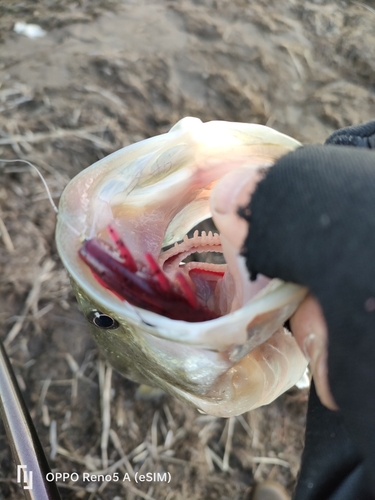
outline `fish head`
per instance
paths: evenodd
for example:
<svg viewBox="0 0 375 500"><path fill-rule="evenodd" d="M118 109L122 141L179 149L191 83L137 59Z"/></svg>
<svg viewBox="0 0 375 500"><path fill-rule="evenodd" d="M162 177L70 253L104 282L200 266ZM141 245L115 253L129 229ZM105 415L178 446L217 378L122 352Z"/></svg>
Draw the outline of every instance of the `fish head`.
<svg viewBox="0 0 375 500"><path fill-rule="evenodd" d="M216 184L236 169L249 169L254 172L254 186L265 168L271 167L279 157L301 145L293 139L262 125L214 121L205 123L196 118L185 118L176 124L168 133L145 140L119 150L84 170L69 183L60 199L56 239L59 253L68 272L80 307L90 324L93 336L106 357L116 369L132 380L158 386L204 412L219 416L231 416L268 403L296 383L303 374L307 364L293 337L283 326L305 296L307 291L300 286L261 276L251 282L242 256L231 247L231 242L217 234L196 232L191 239L186 234L199 223L211 217L210 198ZM194 252L222 252L226 264L183 261Z"/></svg>

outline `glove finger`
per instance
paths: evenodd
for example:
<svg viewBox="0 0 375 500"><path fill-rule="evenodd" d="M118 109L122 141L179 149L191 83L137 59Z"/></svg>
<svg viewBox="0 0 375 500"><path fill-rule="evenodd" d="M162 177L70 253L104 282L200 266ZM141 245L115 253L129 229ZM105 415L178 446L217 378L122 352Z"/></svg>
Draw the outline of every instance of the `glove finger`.
<svg viewBox="0 0 375 500"><path fill-rule="evenodd" d="M358 147L370 149L375 149L375 121L372 121L365 124L354 126L346 127L335 131L332 135L328 137L325 143L326 144L342 145Z"/></svg>

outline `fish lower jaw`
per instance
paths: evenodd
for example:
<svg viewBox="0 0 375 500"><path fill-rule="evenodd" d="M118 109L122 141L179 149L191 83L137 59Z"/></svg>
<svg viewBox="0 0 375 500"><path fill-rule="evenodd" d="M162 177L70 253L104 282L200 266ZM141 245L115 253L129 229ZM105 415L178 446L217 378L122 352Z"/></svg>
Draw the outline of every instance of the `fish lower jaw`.
<svg viewBox="0 0 375 500"><path fill-rule="evenodd" d="M221 373L218 372L216 377L207 388L203 382L197 387L192 384L187 384L185 389L176 385L167 388L167 391L172 393L181 400L190 403L202 413L226 418L239 415L245 412L270 403L280 395L294 385L301 377L306 370L307 362L289 331L284 328L280 327L269 339L249 352L238 361Z"/></svg>

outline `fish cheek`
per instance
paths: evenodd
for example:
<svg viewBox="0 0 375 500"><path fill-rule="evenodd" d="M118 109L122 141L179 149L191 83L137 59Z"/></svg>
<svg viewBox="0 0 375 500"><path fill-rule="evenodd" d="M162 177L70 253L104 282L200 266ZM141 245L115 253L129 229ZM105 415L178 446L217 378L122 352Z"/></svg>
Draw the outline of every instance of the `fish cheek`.
<svg viewBox="0 0 375 500"><path fill-rule="evenodd" d="M141 383L149 383L146 377L142 377L137 369L133 370L132 367L138 367L140 361L135 353L135 349L132 346L135 333L131 327L124 327L122 324L117 330L106 330L90 325L90 331L96 343L105 357L116 370L132 380ZM128 344L128 348L124 346L124 338L126 338L126 343Z"/></svg>
<svg viewBox="0 0 375 500"><path fill-rule="evenodd" d="M107 329L100 328L89 321L89 329L102 354L115 369L126 377L141 384L156 385L164 389L176 386L186 390L184 373L175 373L175 367L168 357L163 355L165 344L171 344L165 340L154 338L155 346L149 345L152 341L153 336L149 332L145 333L140 330L140 325L136 326L119 319L119 328ZM100 306L96 304L92 299L82 292L78 285L72 279L72 284L80 309L87 319L95 311L100 310ZM117 321L113 314L109 315ZM164 345L159 345L160 341Z"/></svg>
<svg viewBox="0 0 375 500"><path fill-rule="evenodd" d="M143 336L138 327L134 327L131 324L121 321L119 328L114 330L104 330L90 325L91 332L102 353L113 367L119 372L132 381L161 388L171 393L175 387L184 390L192 390L191 383L185 381L186 376L183 371L179 372L169 358L163 354L163 348L159 349L156 346L152 347L152 338L147 334ZM168 341L154 338L154 342L168 343ZM195 390L200 394L199 387Z"/></svg>
<svg viewBox="0 0 375 500"><path fill-rule="evenodd" d="M78 304L79 309L87 319L90 332L102 352L114 368L126 376L135 380L132 371L128 365L129 361L124 350L124 337L131 339L134 335L133 329L129 326L124 325L119 323L116 318L112 315L100 312L100 306L97 306L80 288L74 280L70 277L72 287L74 291ZM106 328L100 328L100 318L106 322ZM143 379L139 382L144 383ZM134 364L134 360L130 365Z"/></svg>

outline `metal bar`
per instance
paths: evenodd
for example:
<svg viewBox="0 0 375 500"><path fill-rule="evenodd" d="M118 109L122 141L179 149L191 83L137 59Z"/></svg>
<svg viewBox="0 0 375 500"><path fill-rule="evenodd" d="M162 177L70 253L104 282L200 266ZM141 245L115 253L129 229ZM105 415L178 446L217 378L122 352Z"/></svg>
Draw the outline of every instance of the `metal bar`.
<svg viewBox="0 0 375 500"><path fill-rule="evenodd" d="M3 421L7 437L10 444L13 456L17 466L17 481L22 484L24 493L27 500L62 500L54 481L50 482L46 480L47 474L51 471L38 436L15 377L12 367L2 342L0 340L0 415Z"/></svg>

